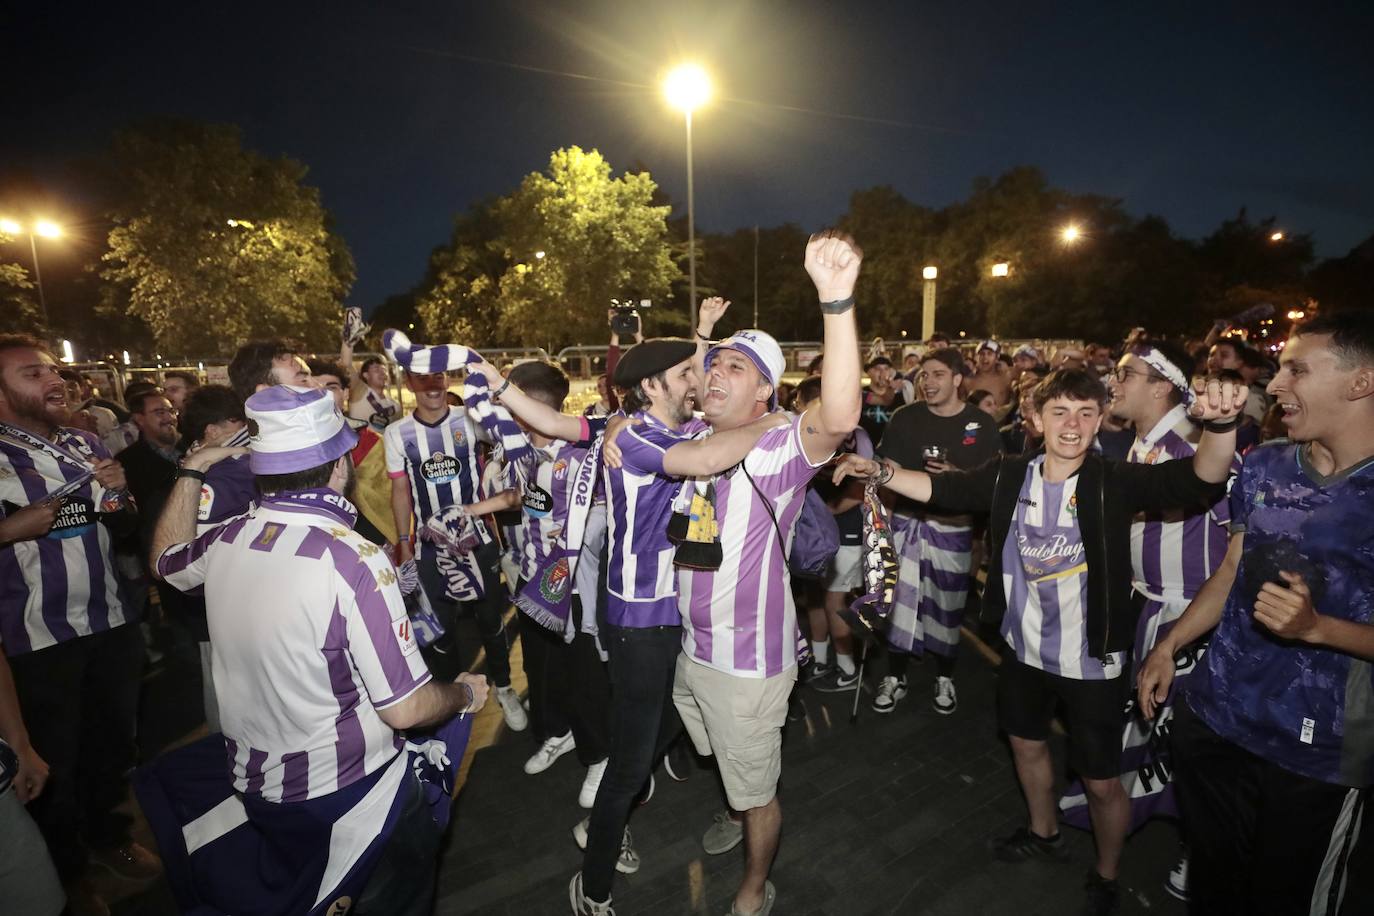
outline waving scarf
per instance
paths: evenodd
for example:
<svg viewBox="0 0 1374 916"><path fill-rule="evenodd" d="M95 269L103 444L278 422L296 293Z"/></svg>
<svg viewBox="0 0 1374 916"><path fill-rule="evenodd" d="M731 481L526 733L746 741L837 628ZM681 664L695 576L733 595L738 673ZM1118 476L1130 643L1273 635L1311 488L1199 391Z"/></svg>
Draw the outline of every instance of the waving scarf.
<svg viewBox="0 0 1374 916"><path fill-rule="evenodd" d="M891 521L879 497L877 484L871 478L866 485L862 506L863 544L863 585L866 593L856 600L844 615L847 621L869 635L875 636L884 632L887 626L898 578L899 567L893 543Z"/></svg>

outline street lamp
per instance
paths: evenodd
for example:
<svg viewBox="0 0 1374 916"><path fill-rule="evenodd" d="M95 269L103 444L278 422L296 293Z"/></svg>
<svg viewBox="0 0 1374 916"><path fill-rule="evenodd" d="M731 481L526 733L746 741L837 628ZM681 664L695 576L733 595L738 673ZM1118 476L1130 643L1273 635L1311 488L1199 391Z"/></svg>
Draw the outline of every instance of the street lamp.
<svg viewBox="0 0 1374 916"><path fill-rule="evenodd" d="M1081 230L1076 224L1070 223L1063 228L1061 232L1061 238L1064 243L1071 245L1077 242L1081 237Z"/></svg>
<svg viewBox="0 0 1374 916"><path fill-rule="evenodd" d="M938 275L938 267L929 264L922 269L923 287L922 336L923 340L929 340L935 332L936 318L936 283Z"/></svg>
<svg viewBox="0 0 1374 916"><path fill-rule="evenodd" d="M1005 262L999 262L993 264L991 268L991 276L995 278L1004 278L1009 276L1009 263Z"/></svg>
<svg viewBox="0 0 1374 916"><path fill-rule="evenodd" d="M682 111L685 118L689 246L689 314L691 328L695 334L697 322L696 311L697 307L696 292L694 220L694 194L692 140L692 113L709 99L711 91L710 78L698 64L681 64L668 73L663 84L664 95L670 105Z"/></svg>
<svg viewBox="0 0 1374 916"><path fill-rule="evenodd" d="M13 235L28 234L30 242L36 283L39 295L41 315L44 327L48 326L48 315L43 287L36 243L36 236L52 239L60 238L63 230L57 224L45 219L36 219L29 228L12 219L0 217L0 231Z"/></svg>
<svg viewBox="0 0 1374 916"><path fill-rule="evenodd" d="M1269 237L1270 241L1275 242L1279 242L1284 240L1285 236L1284 232L1280 231L1273 231Z"/></svg>

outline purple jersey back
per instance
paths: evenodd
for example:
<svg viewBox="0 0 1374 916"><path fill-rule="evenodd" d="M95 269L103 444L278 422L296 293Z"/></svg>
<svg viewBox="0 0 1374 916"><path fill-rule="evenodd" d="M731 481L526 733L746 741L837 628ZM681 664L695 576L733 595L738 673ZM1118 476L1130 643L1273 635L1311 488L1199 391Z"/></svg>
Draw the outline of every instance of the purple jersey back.
<svg viewBox="0 0 1374 916"><path fill-rule="evenodd" d="M1249 451L1231 495L1232 530L1244 532L1244 551L1219 624L1213 635L1201 669L1191 680L1188 705L1219 735L1287 770L1328 783L1356 787L1374 785L1374 666L1367 660L1322 647L1278 639L1253 619L1258 590L1267 582L1283 583L1279 571L1297 573L1308 584L1317 613L1365 625L1374 624L1374 505L1374 458L1327 479L1307 464L1302 446L1280 439Z"/></svg>

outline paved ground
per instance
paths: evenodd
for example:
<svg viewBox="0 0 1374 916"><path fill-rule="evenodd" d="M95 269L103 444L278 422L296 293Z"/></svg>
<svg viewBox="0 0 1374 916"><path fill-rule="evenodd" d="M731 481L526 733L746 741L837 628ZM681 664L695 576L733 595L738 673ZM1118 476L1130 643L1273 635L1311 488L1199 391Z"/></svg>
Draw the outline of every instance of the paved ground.
<svg viewBox="0 0 1374 916"><path fill-rule="evenodd" d="M822 695L804 690L807 717L786 729L783 756L784 836L772 878L780 891L776 914L1053 914L1077 912L1083 877L1093 858L1090 836L1065 828L1073 856L1068 864L1032 863L1014 866L993 861L985 844L1023 823L1023 809L1004 742L996 734L991 705L996 672L979 654L967 651L957 673L960 709L949 717L930 709L926 668L913 668L913 693L887 717L872 713L864 702L856 725L848 724L850 695ZM478 720L466 783L455 805L455 827L440 864L438 914L566 914L566 884L581 862L569 830L586 813L575 802L583 771L570 754L540 776L525 776L520 765L535 748L532 737L506 732L494 704ZM701 851L700 836L724 802L710 761L701 761L688 782L675 784L659 771L655 796L635 814L631 824L644 867L634 876L618 878L614 898L619 914L725 914L742 871L742 850L711 858ZM1122 913L1178 916L1185 911L1161 886L1178 848L1172 824L1151 824L1132 839L1127 850ZM185 736L197 736L198 672L187 666L165 666L147 682L141 739L147 755ZM125 899L114 910L122 916L174 913L176 907L160 882ZM106 887L114 895L132 888Z"/></svg>

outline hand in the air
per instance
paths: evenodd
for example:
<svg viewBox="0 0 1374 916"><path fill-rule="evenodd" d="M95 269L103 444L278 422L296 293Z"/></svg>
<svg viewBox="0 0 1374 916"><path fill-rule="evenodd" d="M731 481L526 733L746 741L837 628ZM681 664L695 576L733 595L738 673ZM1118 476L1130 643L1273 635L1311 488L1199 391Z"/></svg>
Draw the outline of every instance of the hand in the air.
<svg viewBox="0 0 1374 916"><path fill-rule="evenodd" d="M819 301L826 302L841 300L852 297L862 259L862 251L849 235L833 229L812 235L806 248L804 266L817 289Z"/></svg>
<svg viewBox="0 0 1374 916"><path fill-rule="evenodd" d="M1193 380L1193 386L1196 397L1188 412L1193 418L1203 421L1227 421L1240 414L1246 405L1248 396L1248 386L1241 382L1210 377L1198 377Z"/></svg>
<svg viewBox="0 0 1374 916"><path fill-rule="evenodd" d="M731 302L719 296L705 298L699 305L697 331L701 336L709 338L717 322L723 317Z"/></svg>

